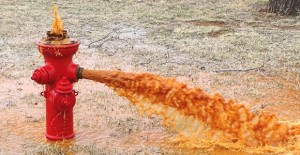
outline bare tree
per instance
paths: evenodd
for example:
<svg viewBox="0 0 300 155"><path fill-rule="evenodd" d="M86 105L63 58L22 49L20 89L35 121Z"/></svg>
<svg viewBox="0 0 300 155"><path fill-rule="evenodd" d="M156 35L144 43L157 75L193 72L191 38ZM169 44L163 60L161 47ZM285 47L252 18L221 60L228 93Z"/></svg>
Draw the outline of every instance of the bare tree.
<svg viewBox="0 0 300 155"><path fill-rule="evenodd" d="M283 15L298 15L300 12L300 0L269 0L268 5L268 12L273 13L277 13Z"/></svg>

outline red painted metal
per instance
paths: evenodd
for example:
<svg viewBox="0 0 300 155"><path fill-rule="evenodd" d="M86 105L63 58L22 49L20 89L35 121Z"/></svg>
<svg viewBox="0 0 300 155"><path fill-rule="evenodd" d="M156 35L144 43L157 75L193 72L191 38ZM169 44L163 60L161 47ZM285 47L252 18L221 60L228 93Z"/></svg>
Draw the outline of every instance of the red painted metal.
<svg viewBox="0 0 300 155"><path fill-rule="evenodd" d="M45 60L45 66L39 68L35 70L31 78L33 80L39 84L45 84L45 90L41 93L46 99L46 138L50 140L58 140L69 139L74 137L73 123L73 108L75 104L77 92L73 88L73 83L78 81L76 76L76 72L79 68L78 65L73 63L72 59L73 55L77 52L80 42L79 41L72 44L62 45L49 45L41 43L37 43L39 51L43 56Z"/></svg>

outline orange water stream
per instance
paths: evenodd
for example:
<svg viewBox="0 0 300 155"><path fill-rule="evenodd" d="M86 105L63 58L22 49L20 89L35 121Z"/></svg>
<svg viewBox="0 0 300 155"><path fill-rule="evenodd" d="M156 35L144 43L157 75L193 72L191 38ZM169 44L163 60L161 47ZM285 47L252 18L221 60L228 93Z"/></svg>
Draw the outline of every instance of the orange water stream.
<svg viewBox="0 0 300 155"><path fill-rule="evenodd" d="M297 137L300 133L300 127L298 124L279 121L276 115L262 113L254 114L242 104L235 103L231 100L226 100L219 94L211 96L202 91L200 88L190 88L185 84L178 82L172 78L164 78L151 74L142 74L126 73L119 71L106 71L84 70L82 71L83 78L92 80L103 83L114 90L118 95L126 97L129 100L137 107L140 113L150 116L154 114L162 116L163 121L163 125L179 132L180 136L173 141L179 146L193 148L208 148L212 146L220 146L234 150L238 150L244 147L248 147L247 152L257 153L272 152L284 152L290 149L295 150L299 150Z"/></svg>

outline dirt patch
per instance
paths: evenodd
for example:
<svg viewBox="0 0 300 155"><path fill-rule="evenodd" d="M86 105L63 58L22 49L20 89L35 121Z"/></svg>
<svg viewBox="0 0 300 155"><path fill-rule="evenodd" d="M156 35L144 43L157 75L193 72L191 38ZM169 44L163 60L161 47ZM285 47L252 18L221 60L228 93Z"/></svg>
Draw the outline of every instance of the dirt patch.
<svg viewBox="0 0 300 155"><path fill-rule="evenodd" d="M208 33L208 36L211 37L218 37L224 34L228 33L233 32L233 29L227 28L229 29L223 29L216 31L212 31Z"/></svg>
<svg viewBox="0 0 300 155"><path fill-rule="evenodd" d="M216 37L218 37L224 34L231 32L233 32L232 24L231 26L229 23L222 21L212 21L196 20L193 20L185 22L196 26L206 26L204 27L212 26L221 27L221 29L219 30L214 30L216 31L213 30L207 33L207 36L215 38Z"/></svg>
<svg viewBox="0 0 300 155"><path fill-rule="evenodd" d="M187 23L190 23L197 26L214 26L225 27L229 25L229 24L223 21L211 21L195 20L190 20L192 21L187 21Z"/></svg>

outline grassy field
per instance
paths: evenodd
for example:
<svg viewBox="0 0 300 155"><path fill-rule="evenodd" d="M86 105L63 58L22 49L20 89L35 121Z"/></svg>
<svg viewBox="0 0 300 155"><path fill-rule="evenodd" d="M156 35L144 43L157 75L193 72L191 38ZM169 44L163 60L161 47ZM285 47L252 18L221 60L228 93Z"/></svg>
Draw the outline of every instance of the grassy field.
<svg viewBox="0 0 300 155"><path fill-rule="evenodd" d="M73 1L56 2L58 9L70 36L81 41L79 52L74 56L74 61L84 68L110 70L118 69L130 72L149 72L166 77L174 77L192 86L198 86L207 92L212 94L218 92L227 97L248 105L253 112L265 111L277 114L281 120L292 121L299 121L300 74L300 23L299 17L281 17L263 12L268 0L177 0L171 1L149 0L105 0L101 1L92 0L83 2ZM76 140L59 143L51 143L46 141L43 135L45 131L45 101L39 94L44 88L30 80L31 73L38 67L43 65L43 61L34 42L39 40L46 35L46 31L50 30L53 17L51 8L54 3L50 1L20 1L0 0L0 75L0 139L0 154L180 154L191 154L190 150L184 150L171 144L172 138L176 133L171 132L160 125L160 119L156 117L147 118L139 116L135 109L126 99L118 97L113 91L103 85L88 81L82 80L75 84L75 89L79 91L74 112ZM219 153L206 149L192 151L199 154L208 154Z"/></svg>

